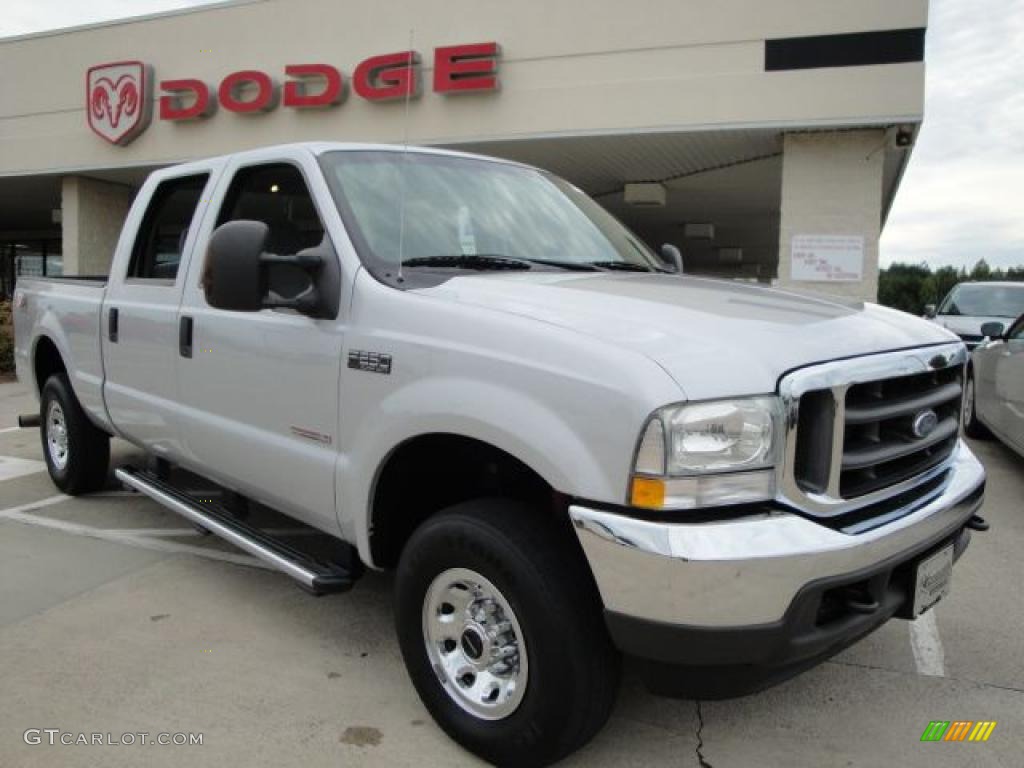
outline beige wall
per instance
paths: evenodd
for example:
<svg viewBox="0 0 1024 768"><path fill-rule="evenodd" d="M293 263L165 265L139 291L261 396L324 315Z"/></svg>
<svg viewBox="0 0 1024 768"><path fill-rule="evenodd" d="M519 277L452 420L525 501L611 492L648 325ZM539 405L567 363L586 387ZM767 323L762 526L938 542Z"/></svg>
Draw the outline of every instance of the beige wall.
<svg viewBox="0 0 1024 768"><path fill-rule="evenodd" d="M309 140L383 141L457 145L566 136L613 137L619 146L628 134L649 142L658 133L679 142L664 154L678 167L699 169L702 175L677 179L676 188L711 184L708 170L732 179L732 158L713 142L690 137L730 135L739 143L759 130L784 138L781 207L757 208L759 232L752 239L720 220L718 245L742 245L761 261L780 243L779 282L789 285L789 243L793 234L863 233L867 245L863 284L796 285L873 299L877 288L877 246L882 197L882 157L867 149L883 131L849 132L844 129L919 122L923 113L924 65L919 63L764 72L765 39L927 26L927 0L716 0L591 0L575 2L474 0L394 0L383 13L378 3L349 0L240 0L195 11L0 41L0 177L69 174L63 183L65 259L68 274L105 270L131 192L87 177L120 168L143 168L276 143ZM408 126L403 103L370 103L349 92L343 104L319 111L282 108L248 117L219 109L210 119L175 124L154 118L150 127L128 146L112 146L88 130L85 109L85 76L89 66L136 58L152 66L156 79L199 78L215 90L224 75L246 68L263 69L283 84L285 64L330 63L349 79L356 64L368 56L406 49L411 27L422 59L423 95L410 105ZM502 46L498 92L442 96L431 90L432 51L439 46L495 40ZM622 182L672 176L654 169L638 176L637 163L602 156L607 172ZM674 240L682 220L714 220L715 211L665 216L663 239ZM749 229L750 212L741 206L731 213ZM763 174L744 186L745 193L776 176ZM791 133L824 127L842 130L825 134ZM631 157L659 156L649 147ZM112 174L107 178L130 179L132 173ZM573 161L588 168L588 155ZM763 162L777 162L774 149Z"/></svg>
<svg viewBox="0 0 1024 768"><path fill-rule="evenodd" d="M134 195L134 190L129 187L79 176L67 176L62 179L62 227L64 275L104 275L108 272L120 231Z"/></svg>
<svg viewBox="0 0 1024 768"><path fill-rule="evenodd" d="M376 3L332 0L258 0L183 14L0 42L0 175L158 164L285 141L316 139L400 141L404 134L402 104L369 103L351 94L342 105L319 112L285 109L250 117L220 111L209 120L177 125L154 119L151 127L128 147L110 146L86 129L83 82L88 66L125 59L141 59L154 66L157 80L197 76L215 86L225 74L244 68L260 68L283 80L284 64L324 62L340 67L347 76L365 56L405 49L411 27L424 60L426 92L410 110L409 138L417 143L448 143L542 135L637 132L758 125L793 126L875 124L919 120L923 108L923 63L776 72L763 72L763 42L765 38L925 26L927 0L781 0L769 3L762 0L590 0L586 3L539 0L394 0L384 14ZM438 45L496 40L503 46L500 93L444 96L429 91L431 52Z"/></svg>
<svg viewBox="0 0 1024 768"><path fill-rule="evenodd" d="M778 284L793 289L826 293L872 301L876 301L878 286L878 244L881 224L882 178L886 133L882 129L821 133L788 133L784 140L780 227ZM797 235L851 235L864 237L863 280L856 282L794 282L791 274L793 237Z"/></svg>

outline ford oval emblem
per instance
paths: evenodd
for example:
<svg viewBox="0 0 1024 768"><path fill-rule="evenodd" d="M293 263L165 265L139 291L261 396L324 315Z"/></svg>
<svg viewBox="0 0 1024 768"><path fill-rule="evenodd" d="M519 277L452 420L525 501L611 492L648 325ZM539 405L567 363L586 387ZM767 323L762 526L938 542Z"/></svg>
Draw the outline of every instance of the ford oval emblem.
<svg viewBox="0 0 1024 768"><path fill-rule="evenodd" d="M926 438L937 428L939 421L938 417L934 410L930 409L919 411L915 416L912 423L912 431L915 436L919 438Z"/></svg>

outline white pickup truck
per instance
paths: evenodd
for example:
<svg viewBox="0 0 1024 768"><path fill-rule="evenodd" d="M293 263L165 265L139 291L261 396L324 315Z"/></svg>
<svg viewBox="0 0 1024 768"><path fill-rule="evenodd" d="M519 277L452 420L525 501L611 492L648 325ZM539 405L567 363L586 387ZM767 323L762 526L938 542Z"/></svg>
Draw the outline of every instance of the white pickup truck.
<svg viewBox="0 0 1024 768"><path fill-rule="evenodd" d="M40 398L42 444L53 482L66 493L85 493L108 482L109 437L129 440L151 457L146 467L117 467L116 479L276 566L314 593L345 590L365 567L395 570L395 622L407 669L428 710L454 739L491 762L516 765L549 763L581 746L603 725L613 705L622 655L632 656L654 691L695 697L734 696L770 685L827 658L895 616L912 619L948 593L953 564L977 529L985 471L959 436L966 348L952 333L920 319L869 304L848 304L680 274L584 194L563 180L520 164L441 151L323 143L275 147L159 170L146 181L127 217L107 279L21 279L15 299L17 374ZM336 537L345 556L318 560L245 522L238 503L209 504L174 478L195 473L225 489L226 499L255 501Z"/></svg>

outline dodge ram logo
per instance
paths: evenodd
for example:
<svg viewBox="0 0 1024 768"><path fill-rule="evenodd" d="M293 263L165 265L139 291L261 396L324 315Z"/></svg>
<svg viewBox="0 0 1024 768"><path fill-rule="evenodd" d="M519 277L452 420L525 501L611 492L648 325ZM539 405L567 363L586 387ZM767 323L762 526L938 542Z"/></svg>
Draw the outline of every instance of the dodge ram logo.
<svg viewBox="0 0 1024 768"><path fill-rule="evenodd" d="M129 143L148 126L152 112L152 99L149 92L151 79L149 68L140 61L123 61L94 66L88 70L86 80L86 110L89 127L98 135L113 144L122 145Z"/></svg>

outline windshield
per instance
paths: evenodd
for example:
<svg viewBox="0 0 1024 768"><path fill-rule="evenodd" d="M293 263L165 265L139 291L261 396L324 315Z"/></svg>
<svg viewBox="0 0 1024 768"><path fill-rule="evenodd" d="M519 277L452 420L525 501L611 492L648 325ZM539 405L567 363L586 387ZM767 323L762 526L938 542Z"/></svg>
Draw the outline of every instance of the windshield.
<svg viewBox="0 0 1024 768"><path fill-rule="evenodd" d="M1024 285L1004 285L997 283L985 284L960 284L953 289L940 307L937 314L950 315L1015 318L1024 313Z"/></svg>
<svg viewBox="0 0 1024 768"><path fill-rule="evenodd" d="M377 272L396 270L400 256L406 268L489 269L546 269L569 268L660 270L664 267L647 246L589 197L566 181L536 170L493 161L414 152L380 151L338 151L326 153L321 160L335 200L368 267ZM404 198L404 227L401 213Z"/></svg>

